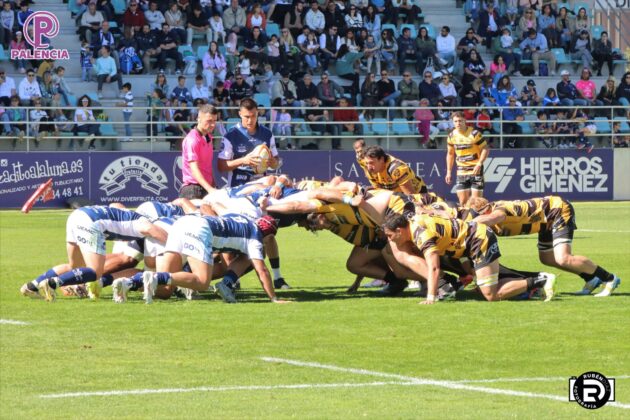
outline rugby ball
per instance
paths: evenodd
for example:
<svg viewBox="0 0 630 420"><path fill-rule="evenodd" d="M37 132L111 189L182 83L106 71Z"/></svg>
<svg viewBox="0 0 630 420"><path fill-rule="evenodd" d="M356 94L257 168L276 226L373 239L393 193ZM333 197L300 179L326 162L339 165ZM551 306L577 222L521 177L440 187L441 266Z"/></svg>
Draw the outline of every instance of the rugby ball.
<svg viewBox="0 0 630 420"><path fill-rule="evenodd" d="M268 146L264 143L255 147L251 153L251 155L255 156L260 158L260 162L252 168L256 174L262 174L266 172L268 168L269 161L271 157L271 152Z"/></svg>

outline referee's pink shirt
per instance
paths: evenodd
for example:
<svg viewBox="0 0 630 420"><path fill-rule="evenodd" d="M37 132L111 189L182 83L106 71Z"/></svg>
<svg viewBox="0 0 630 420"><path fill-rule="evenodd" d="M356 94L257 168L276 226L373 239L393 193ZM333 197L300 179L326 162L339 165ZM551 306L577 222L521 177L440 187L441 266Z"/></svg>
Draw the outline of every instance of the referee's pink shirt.
<svg viewBox="0 0 630 420"><path fill-rule="evenodd" d="M189 162L196 161L201 172L204 178L210 185L214 185L213 178L213 170L212 166L213 158L213 139L211 135L202 136L195 127L186 136L182 144L182 176L184 185L200 184L194 177L191 170Z"/></svg>

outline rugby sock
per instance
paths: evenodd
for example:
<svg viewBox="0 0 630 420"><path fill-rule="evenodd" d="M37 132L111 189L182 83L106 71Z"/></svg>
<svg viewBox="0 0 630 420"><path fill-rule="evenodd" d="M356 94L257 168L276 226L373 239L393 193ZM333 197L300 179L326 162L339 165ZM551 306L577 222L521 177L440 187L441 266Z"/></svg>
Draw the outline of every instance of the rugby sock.
<svg viewBox="0 0 630 420"><path fill-rule="evenodd" d="M613 275L598 265L595 271L594 275L601 279L604 282L613 281L614 279L614 275Z"/></svg>
<svg viewBox="0 0 630 420"><path fill-rule="evenodd" d="M596 276L594 272L593 274L582 273L579 276L586 282L587 282L591 280Z"/></svg>
<svg viewBox="0 0 630 420"><path fill-rule="evenodd" d="M39 276L35 279L36 284L38 284L43 281L57 276L57 273L52 269L50 269L43 274Z"/></svg>
<svg viewBox="0 0 630 420"><path fill-rule="evenodd" d="M135 274L130 278L132 285L130 289L132 291L143 290L144 285L143 284L143 280L142 275L143 277L143 272L139 272Z"/></svg>
<svg viewBox="0 0 630 420"><path fill-rule="evenodd" d="M526 279L527 283L527 290L531 290L545 286L544 285L547 280L545 277L539 276L535 276L537 277L530 277Z"/></svg>
<svg viewBox="0 0 630 420"><path fill-rule="evenodd" d="M274 280L278 279L283 277L282 276L280 270L280 261L279 257L277 258L269 258L269 261L272 269L273 275Z"/></svg>
<svg viewBox="0 0 630 420"><path fill-rule="evenodd" d="M171 283L171 274L167 272L158 272L154 274L157 278L157 284L160 285L170 285Z"/></svg>
<svg viewBox="0 0 630 420"><path fill-rule="evenodd" d="M96 273L93 269L86 267L80 267L82 268L77 268L62 274L58 276L57 281L49 281L50 286L54 288L58 285L59 286L66 286L78 284L82 284L90 282L97 280ZM55 283L55 286L52 284Z"/></svg>
<svg viewBox="0 0 630 420"><path fill-rule="evenodd" d="M106 274L102 276L100 280L103 287L111 286L114 280L113 276L110 274Z"/></svg>
<svg viewBox="0 0 630 420"><path fill-rule="evenodd" d="M233 289L238 279L238 275L232 270L230 270L225 273L223 280L221 281L228 286Z"/></svg>

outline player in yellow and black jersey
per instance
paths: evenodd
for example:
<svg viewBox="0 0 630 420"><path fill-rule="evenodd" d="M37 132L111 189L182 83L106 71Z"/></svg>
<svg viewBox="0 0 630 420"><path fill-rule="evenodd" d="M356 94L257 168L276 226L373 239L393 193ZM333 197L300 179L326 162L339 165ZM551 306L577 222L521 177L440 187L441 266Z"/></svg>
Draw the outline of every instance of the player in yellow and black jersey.
<svg viewBox="0 0 630 420"><path fill-rule="evenodd" d="M446 172L445 182L450 185L452 181L451 173L454 162L457 166L456 177L456 190L460 205L464 205L471 196L482 196L484 187L483 168L483 164L487 157L489 152L486 142L480 131L471 127L467 127L465 118L461 112L456 112L452 114L454 128L448 136L447 141Z"/></svg>
<svg viewBox="0 0 630 420"><path fill-rule="evenodd" d="M371 146L365 149L363 147L363 140L358 140L355 144L355 151L357 155L357 161L364 171L366 176L373 187L379 189L384 189L396 192L401 192L406 194L427 193L427 187L423 180L413 172L413 170L403 161L388 154L379 146Z"/></svg>
<svg viewBox="0 0 630 420"><path fill-rule="evenodd" d="M500 253L496 237L490 228L482 224L454 219L447 219L425 215L414 216L411 220L401 215L395 215L388 218L382 226L389 241L402 250L416 250L422 257L409 252L403 264L413 270L423 264L419 259L424 258L428 270L427 300L421 303L435 303L440 260L440 256L449 256L453 258L468 257L473 264L478 286L486 299L490 301L506 299L526 291L543 286L548 300L554 296L555 276L547 274L530 278L503 279L499 285L499 261Z"/></svg>
<svg viewBox="0 0 630 420"><path fill-rule="evenodd" d="M469 208L481 214L474 219L478 222L496 226L500 235L507 236L532 234L538 232L538 241L539 259L544 264L578 274L586 281L584 288L577 294L584 295L589 294L596 288L603 284L605 289L597 295L601 297L609 296L621 281L616 275L612 274L585 257L572 254L572 243L574 232L577 228L575 221L575 212L571 203L558 196L548 196L520 201L499 201L490 203L482 198L471 198L468 203Z"/></svg>

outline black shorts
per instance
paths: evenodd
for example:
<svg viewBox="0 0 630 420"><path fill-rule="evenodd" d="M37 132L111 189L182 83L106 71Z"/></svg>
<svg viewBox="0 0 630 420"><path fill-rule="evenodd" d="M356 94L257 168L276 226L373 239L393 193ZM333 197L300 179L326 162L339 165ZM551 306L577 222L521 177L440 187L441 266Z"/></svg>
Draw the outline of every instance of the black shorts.
<svg viewBox="0 0 630 420"><path fill-rule="evenodd" d="M484 182L483 171L478 175L458 175L456 179L456 183L455 187L456 191L461 191L473 189L479 191L483 191L484 187Z"/></svg>
<svg viewBox="0 0 630 420"><path fill-rule="evenodd" d="M561 209L554 213L554 217L547 221L546 225L541 227L538 237L538 249L543 252L550 251L557 245L564 244L571 244L574 236L574 232L577 228L575 220L575 212L571 202L565 201Z"/></svg>
<svg viewBox="0 0 630 420"><path fill-rule="evenodd" d="M183 186L180 190L179 195L181 198L192 199L201 199L207 195L208 193L201 185L197 184L189 184Z"/></svg>

